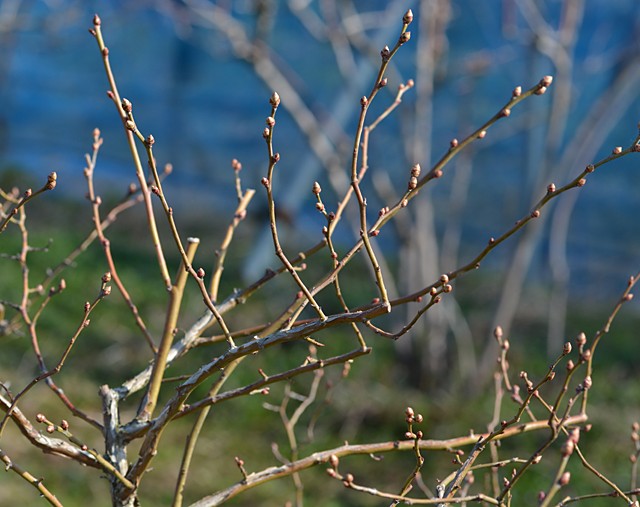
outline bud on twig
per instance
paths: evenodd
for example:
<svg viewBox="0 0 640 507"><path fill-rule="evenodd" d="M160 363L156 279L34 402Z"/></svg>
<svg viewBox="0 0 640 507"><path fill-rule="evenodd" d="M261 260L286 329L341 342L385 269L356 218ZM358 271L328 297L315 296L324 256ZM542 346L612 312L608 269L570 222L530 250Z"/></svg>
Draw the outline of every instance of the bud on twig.
<svg viewBox="0 0 640 507"><path fill-rule="evenodd" d="M48 190L50 190L54 189L57 183L57 173L55 172L51 172L48 176L47 182L44 187Z"/></svg>
<svg viewBox="0 0 640 507"><path fill-rule="evenodd" d="M121 102L122 107L125 112L127 113L131 113L132 111L132 104L128 99L124 98L123 98Z"/></svg>
<svg viewBox="0 0 640 507"><path fill-rule="evenodd" d="M570 481L571 475L569 471L565 471L561 476L559 480L558 479L558 484L561 486L566 486Z"/></svg>
<svg viewBox="0 0 640 507"><path fill-rule="evenodd" d="M411 37L411 32L409 31L405 31L407 32L402 33L399 39L399 43L402 44L404 44L409 41Z"/></svg>

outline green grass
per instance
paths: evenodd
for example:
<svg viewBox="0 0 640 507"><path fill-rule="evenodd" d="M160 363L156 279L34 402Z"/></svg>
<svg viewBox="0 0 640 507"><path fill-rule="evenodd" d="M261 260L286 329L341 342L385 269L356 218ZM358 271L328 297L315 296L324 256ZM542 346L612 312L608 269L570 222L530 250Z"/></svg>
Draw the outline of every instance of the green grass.
<svg viewBox="0 0 640 507"><path fill-rule="evenodd" d="M409 404L426 417L421 427L426 438L447 438L485 430L494 408L491 381L473 379L470 383L455 382L456 366L451 357L450 377L433 382L432 387L411 385L407 364L398 361L395 344L386 338L367 334L373 353L355 361L346 380L341 378L341 366L326 370L317 400L303 416L297 428L300 456L339 445L400 439L405 432L404 409ZM187 490L187 503L242 479L234 461L234 456L242 457L250 473L279 463L271 452L273 442L284 456L288 455L288 443L278 414L264 408L263 403L280 404L284 386L272 386L270 396L253 395L214 406L197 448ZM626 456L633 451L628 433L632 421L638 419L637 402L640 392L633 374L636 318L623 312L596 352L594 385L590 398L592 431L583 435L582 445L597 467L626 486L630 468ZM54 378L76 404L98 419L101 417L97 388L104 383L115 386L136 373L150 361L150 353L115 287L91 316L91 324L80 336L62 371ZM155 337L162 329L166 298L139 210L133 210L108 232L121 276ZM83 302L95 299L106 267L102 249L95 243L63 274L68 288L49 303L40 320L37 333L48 365L54 365L82 318ZM38 477L68 506L109 505L108 484L97 472L30 448L11 424L2 439L2 448L17 462ZM28 214L34 218L29 244L48 247L29 256L31 284L36 285L90 230L87 203L35 202ZM142 485L141 498L146 505L169 505L186 433L189 431L194 416L173 422L161 441L160 451ZM353 473L359 483L396 493L416 463L410 452L384 455L381 460L361 456L341 459L340 471ZM516 322L510 353L512 380L525 367L533 379L545 374L548 361L543 344L544 325L530 314ZM38 372L24 328L1 338L0 379L10 380L14 394ZM380 499L347 491L340 482L327 478L323 465L302 473L308 505L380 505ZM271 374L300 364L308 352L307 344L294 343L246 359L225 388L236 387L259 379L258 367ZM37 412L44 412L51 420L70 419L72 433L101 450L100 435L72 417L42 384L36 387L19 404L32 421ZM455 288L463 310L470 316L475 339L482 344L492 300L486 287L490 277L472 276ZM230 312L227 322L234 329L265 321L280 293L290 294L290 284L283 278L257 294L253 301ZM516 490L515 504L533 504L537 490L548 488L559 459L560 439ZM283 479L258 487L229 502L229 505L282 505L295 497L291 479ZM37 492L14 474L2 474L0 503L35 505ZM572 309L567 329L583 329L589 336L602 325L611 306L593 308L584 303ZM18 301L22 278L16 261L1 259L0 293L5 301ZM427 453L423 475L429 487L455 469L449 453ZM500 455L528 458L545 438L545 434L525 435L501 444ZM171 367L169 376L191 373L225 346L200 347ZM346 329L322 333L314 337L328 344L322 358L354 348L355 339ZM363 265L354 265L354 279L344 277L342 286L348 301L369 300L371 286L357 282L368 274ZM210 269L215 242L211 238L220 234L206 223L187 224L190 234L203 237L200 263ZM241 254L252 234L240 233L234 255L230 255L223 291L241 284L237 277L243 260ZM607 491L602 484L573 461L571 492ZM186 293L181 327L186 327L203 312L202 299L192 283ZM0 237L0 252L11 256L20 247L16 229L12 227ZM311 376L297 378L290 383L296 392L308 392ZM123 421L134 413L140 396L136 396L124 405ZM504 418L510 418L516 406L506 397L502 412ZM175 254L169 255L173 273L179 262ZM198 399L208 388L206 385L198 389L193 398ZM313 439L308 439L307 428L313 424ZM485 481L487 476L479 472L475 481ZM130 450L130 461L136 457L135 445ZM172 393L167 385L162 400ZM473 380L487 388L478 391ZM501 470L501 476L509 475L510 469ZM7 307L7 318L16 314Z"/></svg>

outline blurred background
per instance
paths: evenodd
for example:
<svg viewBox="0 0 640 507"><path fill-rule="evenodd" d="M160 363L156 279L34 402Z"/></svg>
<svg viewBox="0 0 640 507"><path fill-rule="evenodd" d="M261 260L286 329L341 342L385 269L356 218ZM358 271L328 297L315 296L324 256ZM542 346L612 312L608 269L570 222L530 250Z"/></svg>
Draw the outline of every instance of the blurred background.
<svg viewBox="0 0 640 507"><path fill-rule="evenodd" d="M320 0L148 0L144 1L1 0L0 9L0 186L40 186L52 169L59 174L54 200L68 211L39 210L42 216L53 217L42 234L73 224L79 235L91 231L82 156L91 149L93 128L99 128L105 140L95 172L100 194L107 199L124 195L135 175L116 110L106 95L108 85L96 43L87 32L97 11L121 95L132 101L137 124L145 135L154 134L157 162L173 164L167 194L186 235L220 231L236 204L231 159L241 160L243 185L258 189L248 215L242 249L233 253L227 290L254 280L276 262L269 234L264 193L259 181L266 172L267 151L261 135L273 90L281 95L274 146L281 156L274 185L284 245L294 253L317 242L323 224L310 189L314 180L321 182L325 206L334 210L349 183L347 177L360 97L370 92L383 46L395 44L405 10L414 9L411 38L394 59L388 74L389 84L371 106L370 121L393 102L398 85L412 78L416 86L405 93L397 110L372 134L366 191L370 211L392 203L404 191L411 166L418 161L425 171L447 151L451 138L462 139L503 107L516 85L528 89L547 74L555 77L547 94L527 100L445 168L445 176L423 192L379 242L393 297L413 292L473 258L492 236L497 237L528 213L552 181L558 187L573 179L588 164L606 157L615 146L628 147L637 136L640 117L640 11L636 0L432 0L410 1ZM400 342L381 346L393 359L393 380L419 392L439 392L443 412L457 386L468 392L493 369L497 351L490 331L500 324L508 335L536 346L542 364L582 328L597 330L629 276L638 271L640 246L640 159L633 154L599 168L582 190L569 192L544 209L540 218L490 255L482 269L457 281L455 292ZM616 378L631 379L637 359L636 310L622 338L610 351ZM120 230L132 238L119 253L123 261L136 263L140 227L134 219ZM381 380L380 413L348 418L350 435L380 417L389 393ZM343 251L358 234L355 207L336 236ZM114 346L103 364L114 365L128 353ZM373 288L353 284L357 295L374 296ZM140 266L129 275L135 280L146 269ZM389 322L397 328L406 319ZM116 373L105 366L104 376Z"/></svg>

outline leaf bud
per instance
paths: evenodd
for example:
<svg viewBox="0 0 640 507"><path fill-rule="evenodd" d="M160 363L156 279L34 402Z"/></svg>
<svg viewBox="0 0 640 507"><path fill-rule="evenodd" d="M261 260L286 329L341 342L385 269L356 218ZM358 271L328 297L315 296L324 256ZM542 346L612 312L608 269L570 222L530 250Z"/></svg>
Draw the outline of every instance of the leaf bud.
<svg viewBox="0 0 640 507"><path fill-rule="evenodd" d="M558 479L558 484L561 486L566 486L570 481L571 475L569 471L565 471L561 476L559 480Z"/></svg>
<svg viewBox="0 0 640 507"><path fill-rule="evenodd" d="M399 39L399 43L402 44L404 44L409 41L411 37L411 32L409 31L405 31L407 32L402 33Z"/></svg>
<svg viewBox="0 0 640 507"><path fill-rule="evenodd" d="M123 110L127 113L133 112L132 111L132 103L126 98L122 98L121 103Z"/></svg>
<svg viewBox="0 0 640 507"><path fill-rule="evenodd" d="M408 9L404 15L403 18L403 22L405 25L409 25L413 20L414 15L411 9Z"/></svg>
<svg viewBox="0 0 640 507"><path fill-rule="evenodd" d="M539 85L545 87L546 87L550 86L553 80L553 76L550 75L546 75L540 80Z"/></svg>

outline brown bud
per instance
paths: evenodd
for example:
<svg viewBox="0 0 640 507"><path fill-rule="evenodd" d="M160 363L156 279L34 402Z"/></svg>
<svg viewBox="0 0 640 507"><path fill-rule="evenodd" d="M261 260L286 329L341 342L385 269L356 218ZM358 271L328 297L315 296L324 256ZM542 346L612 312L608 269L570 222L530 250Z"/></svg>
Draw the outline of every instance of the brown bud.
<svg viewBox="0 0 640 507"><path fill-rule="evenodd" d="M412 177L419 177L419 176L421 172L421 168L420 164L417 163L412 166L411 171L410 173Z"/></svg>
<svg viewBox="0 0 640 507"><path fill-rule="evenodd" d="M265 122L268 127L273 127L275 124L275 118L274 118L271 116L270 116L266 118Z"/></svg>
<svg viewBox="0 0 640 507"><path fill-rule="evenodd" d="M63 419L60 425L63 430L68 430L69 426L69 422Z"/></svg>
<svg viewBox="0 0 640 507"><path fill-rule="evenodd" d="M563 355L567 355L570 354L572 350L572 346L570 342L566 342L563 347Z"/></svg>
<svg viewBox="0 0 640 507"><path fill-rule="evenodd" d="M368 103L368 98L365 96L363 96L360 100L361 106L365 107Z"/></svg>
<svg viewBox="0 0 640 507"><path fill-rule="evenodd" d="M205 277L205 271L201 266L197 271L196 273L198 277L199 278L201 279Z"/></svg>
<svg viewBox="0 0 640 507"><path fill-rule="evenodd" d="M388 85L388 80L385 76L385 78L381 79L379 83L378 84L378 88L382 88Z"/></svg>
<svg viewBox="0 0 640 507"><path fill-rule="evenodd" d="M399 43L402 44L404 44L409 41L411 37L411 32L409 31L405 31L407 32L402 33L399 39Z"/></svg>
<svg viewBox="0 0 640 507"><path fill-rule="evenodd" d="M546 87L550 86L553 80L553 76L549 75L545 75L540 81L540 86L542 86Z"/></svg>
<svg viewBox="0 0 640 507"><path fill-rule="evenodd" d="M275 108L277 108L279 106L280 102L280 97L278 93L274 91L269 100L270 104Z"/></svg>
<svg viewBox="0 0 640 507"><path fill-rule="evenodd" d="M148 147L149 146L153 146L155 142L155 139L153 135L149 134L145 141Z"/></svg>
<svg viewBox="0 0 640 507"><path fill-rule="evenodd" d="M94 14L93 21L94 26L100 26L101 24L101 20L98 14Z"/></svg>
<svg viewBox="0 0 640 507"><path fill-rule="evenodd" d="M388 46L385 46L381 52L381 56L383 60L383 61L387 61L389 59L390 55L390 50Z"/></svg>
<svg viewBox="0 0 640 507"><path fill-rule="evenodd" d="M312 193L316 195L318 195L320 194L322 189L321 188L320 184L316 181L317 182L314 182L312 189Z"/></svg>
<svg viewBox="0 0 640 507"><path fill-rule="evenodd" d="M501 110L499 114L499 117L506 117L510 116L511 112L512 111L508 108L505 108Z"/></svg>
<svg viewBox="0 0 640 507"><path fill-rule="evenodd" d="M512 93L512 97L518 97L521 95L522 91L522 90L521 86L517 86L513 91Z"/></svg>
<svg viewBox="0 0 640 507"><path fill-rule="evenodd" d="M125 112L128 113L132 112L132 103L128 100L129 99L123 98L121 102L122 107Z"/></svg>
<svg viewBox="0 0 640 507"><path fill-rule="evenodd" d="M580 332L576 338L576 343L579 347L585 345L587 340L584 332Z"/></svg>
<svg viewBox="0 0 640 507"><path fill-rule="evenodd" d="M417 178L412 176L409 181L408 184L408 190L414 190L417 186L418 182Z"/></svg>
<svg viewBox="0 0 640 507"><path fill-rule="evenodd" d="M535 92L536 95L541 95L545 93L546 93L547 89L548 88L544 86L540 86Z"/></svg>
<svg viewBox="0 0 640 507"><path fill-rule="evenodd" d="M593 164L589 164L586 168L586 172L591 173L595 171L595 166Z"/></svg>
<svg viewBox="0 0 640 507"><path fill-rule="evenodd" d="M47 182L44 187L48 190L51 190L55 188L57 181L57 174L54 170L48 175Z"/></svg>
<svg viewBox="0 0 640 507"><path fill-rule="evenodd" d="M502 326L497 326L494 330L494 337L498 339L501 339L503 335L503 331L501 327Z"/></svg>
<svg viewBox="0 0 640 507"><path fill-rule="evenodd" d="M575 447L575 443L570 439L567 439L563 444L561 448L561 456L566 457L570 456L573 452Z"/></svg>
<svg viewBox="0 0 640 507"><path fill-rule="evenodd" d="M574 443L575 444L579 443L580 435L580 429L576 427L577 428L572 428L569 433L569 437Z"/></svg>
<svg viewBox="0 0 640 507"><path fill-rule="evenodd" d="M339 464L339 458L335 454L331 454L329 458L329 462L331 466L333 469L337 469L337 468Z"/></svg>
<svg viewBox="0 0 640 507"><path fill-rule="evenodd" d="M46 418L44 414L40 413L39 412L36 416L36 421L40 423L42 423L46 421Z"/></svg>
<svg viewBox="0 0 640 507"><path fill-rule="evenodd" d="M612 150L612 154L617 155L615 154L620 154L622 151L622 147L618 146Z"/></svg>
<svg viewBox="0 0 640 507"><path fill-rule="evenodd" d="M555 184L551 183L552 184L549 184L547 188L547 192L550 193L550 194L555 192L556 191L556 187Z"/></svg>
<svg viewBox="0 0 640 507"><path fill-rule="evenodd" d="M486 135L486 130L483 130L478 133L478 137L479 139L483 139Z"/></svg>
<svg viewBox="0 0 640 507"><path fill-rule="evenodd" d="M403 18L403 22L405 25L409 25L413 20L413 13L411 9L408 9L404 15Z"/></svg>
<svg viewBox="0 0 640 507"><path fill-rule="evenodd" d="M455 138L450 141L450 148L456 148L458 146L459 142L457 138Z"/></svg>
<svg viewBox="0 0 640 507"><path fill-rule="evenodd" d="M263 138L267 139L269 137L270 133L270 129L266 127L265 127L262 134Z"/></svg>
<svg viewBox="0 0 640 507"><path fill-rule="evenodd" d="M571 475L569 471L565 471L561 476L559 480L558 479L558 484L561 486L566 486L570 481Z"/></svg>
<svg viewBox="0 0 640 507"><path fill-rule="evenodd" d="M125 128L126 126L127 130L134 131L136 130L136 126L134 122L131 120L127 120L125 124Z"/></svg>

